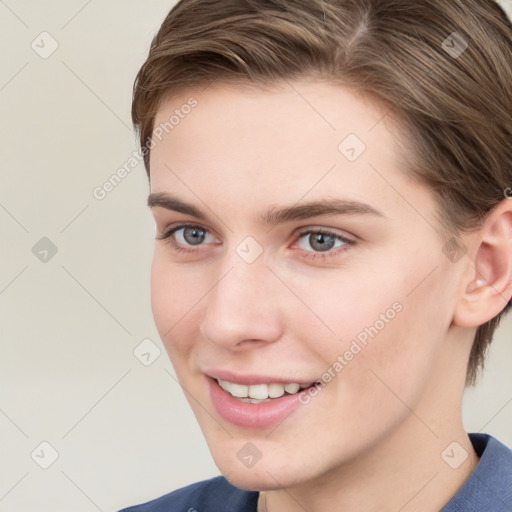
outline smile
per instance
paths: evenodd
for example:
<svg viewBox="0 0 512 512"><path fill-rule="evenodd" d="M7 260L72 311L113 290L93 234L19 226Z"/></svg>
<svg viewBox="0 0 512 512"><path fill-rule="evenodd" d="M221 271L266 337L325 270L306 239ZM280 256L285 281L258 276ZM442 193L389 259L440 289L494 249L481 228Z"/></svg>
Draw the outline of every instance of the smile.
<svg viewBox="0 0 512 512"><path fill-rule="evenodd" d="M270 428L279 424L288 418L297 409L304 405L300 400L301 393L307 393L308 389L315 385L318 381L310 383L283 382L279 383L262 383L252 384L247 380L247 384L209 377L207 381L211 401L216 411L223 420L240 427L252 429L261 429Z"/></svg>
<svg viewBox="0 0 512 512"><path fill-rule="evenodd" d="M258 403L267 402L272 399L279 398L286 394L293 395L297 393L302 389L306 389L314 384L314 382L306 384L290 383L279 383L261 384L245 385L218 379L218 385L232 396L248 403Z"/></svg>

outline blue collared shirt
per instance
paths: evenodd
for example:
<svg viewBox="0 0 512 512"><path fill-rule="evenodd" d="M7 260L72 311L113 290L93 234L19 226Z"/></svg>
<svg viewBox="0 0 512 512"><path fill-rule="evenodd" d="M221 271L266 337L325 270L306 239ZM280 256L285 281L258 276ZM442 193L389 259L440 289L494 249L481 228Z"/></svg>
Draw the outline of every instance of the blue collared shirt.
<svg viewBox="0 0 512 512"><path fill-rule="evenodd" d="M459 491L443 508L440 512L512 512L512 451L496 439L488 434L468 434L476 453L481 458L475 469ZM219 476L205 481L199 482L177 490L150 502L125 509L119 512L257 512L258 492L241 490L233 486L223 477Z"/></svg>
<svg viewBox="0 0 512 512"><path fill-rule="evenodd" d="M480 457L480 461L475 469L459 491L440 512L512 512L512 451L496 439L488 434L468 434L476 452Z"/></svg>

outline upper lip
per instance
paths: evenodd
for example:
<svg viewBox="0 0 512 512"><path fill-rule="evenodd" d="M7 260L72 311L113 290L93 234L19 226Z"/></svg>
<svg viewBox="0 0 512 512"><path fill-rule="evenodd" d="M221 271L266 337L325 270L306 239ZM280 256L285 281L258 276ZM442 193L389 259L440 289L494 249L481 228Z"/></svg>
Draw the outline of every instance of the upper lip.
<svg viewBox="0 0 512 512"><path fill-rule="evenodd" d="M315 382L319 379L306 380L302 378L298 379L293 377L286 378L274 376L266 376L248 373L242 374L233 372L228 370L212 369L203 372L208 376L214 379L226 381L237 384L248 385L279 383L285 384L290 383L296 383L300 385L310 384Z"/></svg>

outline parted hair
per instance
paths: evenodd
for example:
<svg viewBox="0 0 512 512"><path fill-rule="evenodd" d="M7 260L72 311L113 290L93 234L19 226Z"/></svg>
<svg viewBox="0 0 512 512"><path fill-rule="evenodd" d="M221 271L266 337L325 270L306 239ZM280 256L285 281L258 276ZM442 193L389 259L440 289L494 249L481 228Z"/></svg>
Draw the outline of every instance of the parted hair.
<svg viewBox="0 0 512 512"><path fill-rule="evenodd" d="M438 203L439 230L447 243L458 248L459 235L477 230L489 212L512 192L512 24L495 0L181 0L170 11L152 42L149 54L135 78L132 108L132 120L139 136L147 174L150 179L150 146L156 114L164 101L177 92L214 82L241 83L269 86L284 80L319 78L362 91L388 107L399 120L400 132L406 142L403 153L404 172L431 188ZM503 314L511 306L504 300L502 313L478 327L468 364L466 385L474 385L479 370L483 365L486 351Z"/></svg>

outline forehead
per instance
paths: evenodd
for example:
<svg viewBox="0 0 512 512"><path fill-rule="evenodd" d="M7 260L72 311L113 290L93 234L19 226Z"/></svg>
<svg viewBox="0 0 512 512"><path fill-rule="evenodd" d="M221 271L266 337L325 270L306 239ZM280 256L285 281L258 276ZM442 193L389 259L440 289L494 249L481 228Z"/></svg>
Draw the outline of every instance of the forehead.
<svg viewBox="0 0 512 512"><path fill-rule="evenodd" d="M150 155L152 192L178 189L190 199L194 193L224 195L233 201L238 197L245 208L266 200L269 204L299 201L303 196L313 200L326 194L348 196L352 199L375 201L384 205L403 205L405 196L422 192L418 184L408 183L399 167L397 125L389 109L364 95L332 83L312 80L277 84L271 88L217 84L182 92L167 100L160 109L155 119L154 140L156 144Z"/></svg>
<svg viewBox="0 0 512 512"><path fill-rule="evenodd" d="M192 143L214 141L217 148L220 144L233 150L233 143L241 143L242 139L257 142L265 142L266 146L292 148L294 143L299 146L303 139L315 137L315 146L331 147L338 149L339 142L348 134L356 135L362 142L370 144L374 140L390 134L387 128L392 123L391 108L356 90L345 88L332 82L311 79L294 82L282 81L265 87L243 82L236 84L215 83L176 93L165 101L155 116L155 127L164 137L173 131L173 140L178 144L183 142L179 137L185 126L194 131ZM214 135L229 132L237 137L222 141ZM202 137L206 131L214 128L218 130L208 138ZM184 136L188 139L192 133L188 132Z"/></svg>

